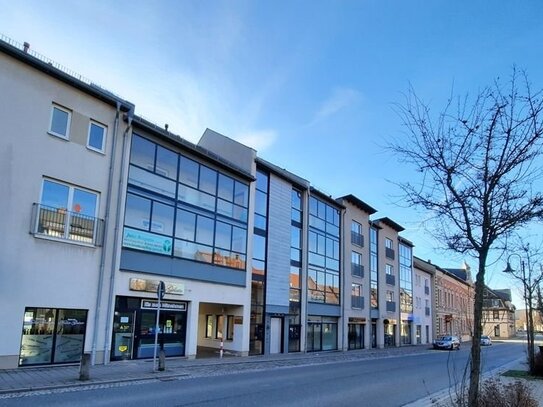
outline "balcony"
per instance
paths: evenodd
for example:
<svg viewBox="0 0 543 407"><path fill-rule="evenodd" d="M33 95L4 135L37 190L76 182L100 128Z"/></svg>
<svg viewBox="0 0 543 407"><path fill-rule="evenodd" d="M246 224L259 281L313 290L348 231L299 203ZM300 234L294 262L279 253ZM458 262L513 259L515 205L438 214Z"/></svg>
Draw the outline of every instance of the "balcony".
<svg viewBox="0 0 543 407"><path fill-rule="evenodd" d="M358 246L363 247L364 247L364 240L363 235L354 231L351 231L351 243Z"/></svg>
<svg viewBox="0 0 543 407"><path fill-rule="evenodd" d="M386 304L386 311L389 312L396 312L396 303L391 301L387 301Z"/></svg>
<svg viewBox="0 0 543 407"><path fill-rule="evenodd" d="M63 208L56 208L34 203L32 207L32 216L31 233L37 236L45 236L68 241L98 246L102 244L104 220L92 217L75 212L70 212Z"/></svg>
<svg viewBox="0 0 543 407"><path fill-rule="evenodd" d="M391 274L386 274L386 284L391 285L395 285L395 276Z"/></svg>
<svg viewBox="0 0 543 407"><path fill-rule="evenodd" d="M364 309L364 297L360 296L351 296L351 307L354 308L360 309Z"/></svg>
<svg viewBox="0 0 543 407"><path fill-rule="evenodd" d="M359 264L353 263L351 265L351 272L353 276L356 276L362 278L364 277L364 266Z"/></svg>
<svg viewBox="0 0 543 407"><path fill-rule="evenodd" d="M395 253L394 249L386 247L385 248L385 256L389 259L395 260Z"/></svg>

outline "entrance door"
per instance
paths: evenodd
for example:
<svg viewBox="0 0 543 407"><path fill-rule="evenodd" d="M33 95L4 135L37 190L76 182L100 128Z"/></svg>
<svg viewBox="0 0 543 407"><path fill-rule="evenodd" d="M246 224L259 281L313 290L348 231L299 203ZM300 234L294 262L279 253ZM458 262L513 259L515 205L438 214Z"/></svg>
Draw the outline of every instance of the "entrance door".
<svg viewBox="0 0 543 407"><path fill-rule="evenodd" d="M270 353L273 354L281 353L282 333L282 318L278 318L274 317L275 318L271 318L270 342Z"/></svg>
<svg viewBox="0 0 543 407"><path fill-rule="evenodd" d="M132 359L133 355L134 331L136 315L135 311L131 312L116 312L114 318L113 331L113 338L112 357L116 359Z"/></svg>

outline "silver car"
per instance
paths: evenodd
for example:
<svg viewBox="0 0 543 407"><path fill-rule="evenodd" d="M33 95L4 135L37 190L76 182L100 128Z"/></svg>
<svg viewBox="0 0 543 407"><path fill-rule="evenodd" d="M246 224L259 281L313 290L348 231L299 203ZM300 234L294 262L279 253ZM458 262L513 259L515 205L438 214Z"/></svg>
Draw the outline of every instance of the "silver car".
<svg viewBox="0 0 543 407"><path fill-rule="evenodd" d="M480 344L483 346L490 346L492 345L492 341L490 337L486 335L482 335L481 338Z"/></svg>
<svg viewBox="0 0 543 407"><path fill-rule="evenodd" d="M451 350L456 349L460 349L460 341L458 337L456 336L449 335L445 335L439 337L433 341L433 345L434 349L447 349Z"/></svg>

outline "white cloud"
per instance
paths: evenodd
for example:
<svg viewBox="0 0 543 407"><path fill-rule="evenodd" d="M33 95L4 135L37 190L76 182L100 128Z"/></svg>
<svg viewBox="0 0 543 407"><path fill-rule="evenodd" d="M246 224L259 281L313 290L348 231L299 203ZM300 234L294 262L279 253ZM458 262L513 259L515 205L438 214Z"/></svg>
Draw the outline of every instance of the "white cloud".
<svg viewBox="0 0 543 407"><path fill-rule="evenodd" d="M341 110L357 102L361 96L360 92L354 89L348 88L335 88L331 96L323 102L322 102L320 107L310 124L311 125L326 119L332 116Z"/></svg>
<svg viewBox="0 0 543 407"><path fill-rule="evenodd" d="M237 141L250 147L260 152L271 146L277 138L277 133L273 130L267 129L269 130L262 130L250 131L239 134L234 137Z"/></svg>

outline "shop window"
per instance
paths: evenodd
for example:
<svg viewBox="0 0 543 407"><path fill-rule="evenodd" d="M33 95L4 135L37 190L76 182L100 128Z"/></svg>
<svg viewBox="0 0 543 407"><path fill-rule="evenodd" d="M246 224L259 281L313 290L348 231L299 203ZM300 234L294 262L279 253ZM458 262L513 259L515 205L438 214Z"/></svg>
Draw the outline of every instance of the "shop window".
<svg viewBox="0 0 543 407"><path fill-rule="evenodd" d="M214 316L212 315L206 315L206 333L205 337L208 338L212 338L213 336L214 320Z"/></svg>
<svg viewBox="0 0 543 407"><path fill-rule="evenodd" d="M229 340L233 340L234 336L234 316L232 315L228 315L227 318L227 335L226 339Z"/></svg>
<svg viewBox="0 0 543 407"><path fill-rule="evenodd" d="M26 365L79 362L84 348L87 314L87 310L44 308L26 308L23 320L23 333L20 352L19 366Z"/></svg>
<svg viewBox="0 0 543 407"><path fill-rule="evenodd" d="M216 327L215 338L218 339L223 339L224 320L224 316L222 315L217 315L216 322L217 320Z"/></svg>

